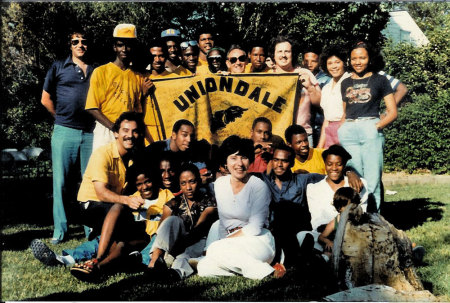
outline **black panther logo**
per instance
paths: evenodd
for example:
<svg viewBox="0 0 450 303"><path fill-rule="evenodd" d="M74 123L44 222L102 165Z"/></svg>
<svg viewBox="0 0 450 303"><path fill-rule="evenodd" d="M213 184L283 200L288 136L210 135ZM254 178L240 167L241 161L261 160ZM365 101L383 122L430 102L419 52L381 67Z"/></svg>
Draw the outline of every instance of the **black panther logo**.
<svg viewBox="0 0 450 303"><path fill-rule="evenodd" d="M211 123L211 132L214 133L218 130L222 129L228 124L235 121L237 118L241 118L244 112L248 110L248 108L243 108L239 106L232 106L225 110L217 111L213 114L213 117Z"/></svg>

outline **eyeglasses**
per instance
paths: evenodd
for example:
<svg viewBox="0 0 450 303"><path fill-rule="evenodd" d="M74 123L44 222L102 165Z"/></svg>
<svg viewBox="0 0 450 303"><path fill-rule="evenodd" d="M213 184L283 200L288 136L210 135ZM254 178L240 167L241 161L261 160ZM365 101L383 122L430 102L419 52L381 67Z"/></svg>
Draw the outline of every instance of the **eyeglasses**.
<svg viewBox="0 0 450 303"><path fill-rule="evenodd" d="M88 40L86 39L72 39L71 42L72 46L76 46L81 42L82 45L87 46L88 42Z"/></svg>
<svg viewBox="0 0 450 303"><path fill-rule="evenodd" d="M180 48L184 50L185 49L189 47L190 46L198 46L198 45L197 41L192 40L190 41L185 41L180 43Z"/></svg>
<svg viewBox="0 0 450 303"><path fill-rule="evenodd" d="M207 57L207 59L212 61L217 60L221 60L222 58L222 56L220 55L214 55L216 56L211 56Z"/></svg>
<svg viewBox="0 0 450 303"><path fill-rule="evenodd" d="M233 64L235 63L239 60L241 62L245 62L247 57L244 55L237 57L232 57L227 59L231 62L229 63Z"/></svg>

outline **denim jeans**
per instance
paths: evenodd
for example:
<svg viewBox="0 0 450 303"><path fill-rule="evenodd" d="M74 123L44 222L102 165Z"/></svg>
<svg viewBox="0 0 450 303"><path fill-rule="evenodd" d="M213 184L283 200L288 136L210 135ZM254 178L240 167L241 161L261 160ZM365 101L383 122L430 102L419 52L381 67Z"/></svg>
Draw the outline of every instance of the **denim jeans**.
<svg viewBox="0 0 450 303"><path fill-rule="evenodd" d="M89 241L84 242L75 248L73 249L66 249L62 251L62 255L64 256L68 255L72 256L77 263L80 262L92 259L92 258L97 257L96 256L98 249L99 242L100 236L97 236L97 237Z"/></svg>
<svg viewBox="0 0 450 303"><path fill-rule="evenodd" d="M353 158L346 164L354 168L358 174L367 180L369 193L373 193L376 203L377 210L379 211L381 199L381 180L383 165L383 156L384 136L382 132L377 130L375 125L380 119L348 121L342 124L338 131L339 140L341 144L350 154Z"/></svg>
<svg viewBox="0 0 450 303"><path fill-rule="evenodd" d="M74 194L70 189L75 187L73 185L78 183L78 180L68 180L71 175L78 175L78 172L73 171L74 169L81 170L81 174L83 175L92 152L93 137L92 133L55 124L51 140L52 158L53 182L53 209L54 229L53 238L62 240L67 230L67 220L64 205L64 200ZM78 162L81 167L74 167Z"/></svg>

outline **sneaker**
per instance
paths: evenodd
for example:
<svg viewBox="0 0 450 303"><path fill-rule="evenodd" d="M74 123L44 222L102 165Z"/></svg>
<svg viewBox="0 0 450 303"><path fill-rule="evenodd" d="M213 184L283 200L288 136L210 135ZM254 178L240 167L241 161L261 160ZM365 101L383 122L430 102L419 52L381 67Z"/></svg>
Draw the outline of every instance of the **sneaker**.
<svg viewBox="0 0 450 303"><path fill-rule="evenodd" d="M37 259L44 264L48 266L50 266L63 265L57 259L57 257L55 253L45 244L40 240L39 239L35 239L31 241L30 247L32 252L35 258Z"/></svg>

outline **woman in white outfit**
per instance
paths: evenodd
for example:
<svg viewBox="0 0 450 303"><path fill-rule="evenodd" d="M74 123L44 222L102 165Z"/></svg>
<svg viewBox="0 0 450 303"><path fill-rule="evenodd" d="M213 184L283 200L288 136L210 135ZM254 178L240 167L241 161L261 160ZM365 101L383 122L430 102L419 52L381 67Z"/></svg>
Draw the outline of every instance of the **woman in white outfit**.
<svg viewBox="0 0 450 303"><path fill-rule="evenodd" d="M267 230L269 207L271 197L269 190L263 181L254 176L250 176L247 170L254 159L253 141L233 135L227 138L220 148L221 162L228 170L230 174L217 179L214 186L220 222L219 233L221 239L212 243L208 248L205 256L198 264L197 268L199 276L230 276L238 274L251 279L261 279L274 272L274 268L270 265L275 255L275 247L273 235Z"/></svg>
<svg viewBox="0 0 450 303"><path fill-rule="evenodd" d="M344 79L348 78L351 74L347 72L347 55L345 50L336 46L332 46L325 49L321 56L321 68L332 77L332 80L323 87L322 90L320 105L323 110L324 116L324 120L319 142L317 147L327 149L334 144L339 144L339 141L337 131L341 123L341 120L344 113L344 109L341 92L341 84Z"/></svg>

